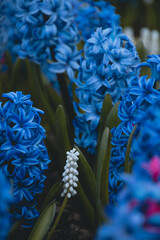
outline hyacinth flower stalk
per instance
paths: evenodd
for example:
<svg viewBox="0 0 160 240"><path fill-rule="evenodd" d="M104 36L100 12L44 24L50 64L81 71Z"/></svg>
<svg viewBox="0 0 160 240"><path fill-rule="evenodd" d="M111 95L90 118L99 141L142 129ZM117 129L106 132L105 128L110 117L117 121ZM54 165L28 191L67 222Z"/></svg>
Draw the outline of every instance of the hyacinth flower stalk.
<svg viewBox="0 0 160 240"><path fill-rule="evenodd" d="M64 196L64 200L61 207L57 217L53 226L50 231L48 236L46 240L49 240L53 234L58 224L63 212L65 207L67 203L67 200L73 196L75 196L77 193L75 189L78 185L77 186L78 178L78 174L79 174L77 170L78 166L77 162L78 160L79 152L74 148L71 150L66 152L67 156L66 164L64 168L63 177L62 182L63 180L63 191L61 195L63 198Z"/></svg>
<svg viewBox="0 0 160 240"><path fill-rule="evenodd" d="M145 160L145 155L141 163L138 163L135 169L131 175L124 175L123 178L126 185L123 191L119 194L118 199L118 203L116 206L112 206L112 209L108 209L108 216L110 217L110 221L101 226L97 232L96 240L110 240L108 239L118 240L119 238L123 240L139 240L143 239L146 240L151 239L155 240L159 239L160 235L160 208L159 204L160 200L159 186L160 182L160 158L157 156L153 156L147 163Z"/></svg>
<svg viewBox="0 0 160 240"><path fill-rule="evenodd" d="M36 66L36 73L38 76L40 87L43 83L41 76L41 71L44 74L56 89L60 89L65 107L71 123L74 115L74 112L69 91L68 82L66 78L73 79L76 71L79 67L79 62L81 51L78 51L76 45L80 40L80 36L74 20L74 15L72 11L72 6L69 0L65 1L61 0L57 1L57 0L14 0L7 4L8 0L2 5L0 13L8 17L1 19L3 28L0 35L0 38L6 36L5 39L9 39L8 35L11 31L16 34L11 40L4 41L10 43L14 38L16 42L11 44L11 48L15 47L14 52L7 44L4 50L8 50L11 54L13 52L22 59L28 58L32 62L37 63L40 67L40 71ZM37 91L42 95L42 89L39 87L35 94L36 96ZM5 19L11 24L10 28L3 26L7 26ZM13 83L10 89L15 90ZM41 99L45 98L44 93L40 98ZM13 21L9 20L12 15ZM37 83L33 83L33 85L37 85ZM11 12L11 15L7 14Z"/></svg>
<svg viewBox="0 0 160 240"><path fill-rule="evenodd" d="M10 185L3 174L1 170L0 171L0 239L3 240L7 239L8 232L11 226L11 220L9 212L9 209L11 205L12 202L13 204L13 199L11 195L11 187Z"/></svg>
<svg viewBox="0 0 160 240"><path fill-rule="evenodd" d="M127 240L154 239L156 240L160 238L160 194L159 190L160 182L160 129L159 125L160 117L160 95L155 102L147 109L141 121L142 127L138 137L134 142L132 146L133 152L133 158L134 162L133 173L130 175L123 174L121 177L126 185L123 190L118 197L118 201L117 205L113 207L110 213L111 219L111 223L106 225L102 226L97 235L97 240L105 239L109 239L118 240L120 235L122 240ZM116 228L116 231L113 230Z"/></svg>
<svg viewBox="0 0 160 240"><path fill-rule="evenodd" d="M42 72L50 72L47 76L54 75L51 79L56 79L56 74L67 72L69 78L73 78L75 70L79 67L78 61L81 52L77 51L76 45L80 39L78 31L75 25L74 18L70 1L44 0L43 1L37 0L2 0L0 4L0 36L1 42L0 55L3 55L5 50L9 51L14 60L18 56L21 58L27 58L32 61L41 65Z"/></svg>
<svg viewBox="0 0 160 240"><path fill-rule="evenodd" d="M147 162L149 162L151 157L158 156L160 157L160 137L159 139L160 131L159 123L160 119L160 95L155 102L150 106L144 114L143 118L141 118L140 123L142 127L137 140L136 139L132 146L133 152L133 158L135 163L137 164L143 162L143 158ZM157 165L157 171L158 169L158 165Z"/></svg>
<svg viewBox="0 0 160 240"><path fill-rule="evenodd" d="M68 116L73 115L73 108L70 99L64 73L66 72L69 78L73 80L75 72L79 67L79 60L81 52L77 50L76 44L78 43L80 39L78 31L74 22L74 16L72 12L72 6L70 1L45 0L42 1L38 0L34 1L26 0L28 1L17 0L17 11L16 15L17 19L17 26L18 32L22 39L21 49L18 53L21 58L27 58L32 61L39 64L42 68L45 73L49 72L48 77L52 72L56 79L56 75L64 102L66 108L69 113Z"/></svg>
<svg viewBox="0 0 160 240"><path fill-rule="evenodd" d="M148 76L134 77L131 80L131 86L126 92L119 106L118 115L121 121L120 125L117 127L112 129L112 142L113 146L112 151L110 163L109 178L109 183L110 199L111 201L116 199L117 192L120 190L123 185L120 175L124 170L124 165L127 146L128 141L131 134L133 130L135 125L137 125L136 131L132 140L133 144L136 137L140 131L143 126L143 122L145 118L145 113L149 106L150 106L159 98L160 94L159 89L155 90L154 86L160 79L159 69L160 57L159 55L150 55L146 61L137 67L149 67L151 70L151 78L146 77ZM131 152L128 160L131 160L133 152L133 150L131 147Z"/></svg>
<svg viewBox="0 0 160 240"><path fill-rule="evenodd" d="M33 103L30 99L30 95L23 95L22 92L12 92L1 95L8 100L4 104L0 103L0 154L1 158L0 163L0 168L6 177L12 182L13 188L13 195L15 204L14 206L12 215L14 220L19 220L22 226L27 227L31 227L36 218L40 215L36 207L36 194L43 192L44 182L46 178L44 172L48 167L49 162L50 162L46 148L43 141L45 137L45 129L40 125L41 119L39 115L44 112L34 107L33 108Z"/></svg>
<svg viewBox="0 0 160 240"><path fill-rule="evenodd" d="M39 64L47 64L48 61L52 63L48 65L48 69L55 73L62 73L67 71L69 77L72 78L74 77L74 69L77 69L78 65L77 61L79 53L76 48L76 44L78 43L79 39L79 35L75 25L74 24L74 18L72 12L71 13L72 7L70 1L44 0L42 1L38 0L34 1L30 0L17 0L16 9L17 25L16 25L19 35L22 39L21 50L18 52L19 56L23 58L28 57L30 60Z"/></svg>
<svg viewBox="0 0 160 240"><path fill-rule="evenodd" d="M77 85L76 92L79 102L74 102L74 108L77 116L76 116L74 121L75 133L75 142L81 147L87 148L88 152L95 153L96 151L98 132L98 128L103 101L108 92L111 96L113 104L122 99L123 95L130 84L131 77L136 74L136 67L140 61L135 47L125 34L122 33L122 29L118 27L114 28L105 28L107 29L98 28L94 34L87 41L84 48L85 58L81 61L81 65L78 76L74 81Z"/></svg>
<svg viewBox="0 0 160 240"><path fill-rule="evenodd" d="M103 29L108 28L112 28L118 26L119 26L119 20L120 16L119 15L115 13L115 7L114 7L107 1L99 0L101 1L87 0L79 0L81 1L76 0L72 0L73 8L74 13L75 13L78 30L80 31L82 39L86 42L88 40L98 27L102 27Z"/></svg>

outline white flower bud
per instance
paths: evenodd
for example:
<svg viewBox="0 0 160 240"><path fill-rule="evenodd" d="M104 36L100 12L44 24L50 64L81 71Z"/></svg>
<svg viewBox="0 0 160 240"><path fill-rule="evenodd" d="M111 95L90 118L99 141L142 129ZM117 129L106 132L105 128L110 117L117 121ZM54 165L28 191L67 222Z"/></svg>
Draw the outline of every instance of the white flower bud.
<svg viewBox="0 0 160 240"><path fill-rule="evenodd" d="M70 198L71 198L71 193L67 193L67 197Z"/></svg>
<svg viewBox="0 0 160 240"><path fill-rule="evenodd" d="M74 186L74 182L71 178L71 180L69 180L69 184Z"/></svg>
<svg viewBox="0 0 160 240"><path fill-rule="evenodd" d="M65 170L65 174L69 173L69 169L68 168Z"/></svg>
<svg viewBox="0 0 160 240"><path fill-rule="evenodd" d="M77 187L78 186L76 182L74 182L73 185L75 187Z"/></svg>
<svg viewBox="0 0 160 240"><path fill-rule="evenodd" d="M67 193L67 189L64 189L63 193L66 194Z"/></svg>
<svg viewBox="0 0 160 240"><path fill-rule="evenodd" d="M68 182L64 185L66 189L67 188L69 187L69 183Z"/></svg>
<svg viewBox="0 0 160 240"><path fill-rule="evenodd" d="M73 187L70 187L69 190L71 192L75 191L74 190Z"/></svg>
<svg viewBox="0 0 160 240"><path fill-rule="evenodd" d="M71 179L73 178L73 174L71 173L68 175L70 180Z"/></svg>
<svg viewBox="0 0 160 240"><path fill-rule="evenodd" d="M64 182L68 181L69 177L67 176L64 177Z"/></svg>
<svg viewBox="0 0 160 240"><path fill-rule="evenodd" d="M65 167L68 168L70 167L70 163L67 163Z"/></svg>
<svg viewBox="0 0 160 240"><path fill-rule="evenodd" d="M61 197L64 197L65 195L63 191L61 194Z"/></svg>
<svg viewBox="0 0 160 240"><path fill-rule="evenodd" d="M77 191L75 190L74 189L72 194L75 195L77 194Z"/></svg>
<svg viewBox="0 0 160 240"><path fill-rule="evenodd" d="M73 176L73 180L77 182L78 180L79 179L75 176Z"/></svg>

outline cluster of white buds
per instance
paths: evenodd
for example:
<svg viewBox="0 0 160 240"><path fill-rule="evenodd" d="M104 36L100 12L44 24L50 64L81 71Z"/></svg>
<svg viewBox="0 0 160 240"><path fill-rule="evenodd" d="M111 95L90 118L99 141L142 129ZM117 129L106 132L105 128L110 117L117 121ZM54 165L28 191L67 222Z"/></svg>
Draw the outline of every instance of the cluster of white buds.
<svg viewBox="0 0 160 240"><path fill-rule="evenodd" d="M146 49L147 54L159 54L160 50L160 35L158 31L156 30L149 30L149 29L145 27L140 30L140 38L144 45L145 51Z"/></svg>
<svg viewBox="0 0 160 240"><path fill-rule="evenodd" d="M155 30L150 30L149 28L145 27L141 29L140 30L140 36L137 38L135 38L134 32L132 28L130 27L125 27L123 31L125 31L124 32L132 42L134 45L140 41L143 43L144 48L146 55L159 54L160 52L160 35L159 31Z"/></svg>
<svg viewBox="0 0 160 240"><path fill-rule="evenodd" d="M77 170L78 164L77 164L79 153L74 147L72 150L66 152L67 156L66 164L64 168L63 177L62 181L64 182L64 186L63 187L64 189L61 195L63 198L66 194L68 199L69 198L72 196L76 195L77 192L75 191L77 190L73 189L79 185L77 185L78 179L77 175L79 174Z"/></svg>

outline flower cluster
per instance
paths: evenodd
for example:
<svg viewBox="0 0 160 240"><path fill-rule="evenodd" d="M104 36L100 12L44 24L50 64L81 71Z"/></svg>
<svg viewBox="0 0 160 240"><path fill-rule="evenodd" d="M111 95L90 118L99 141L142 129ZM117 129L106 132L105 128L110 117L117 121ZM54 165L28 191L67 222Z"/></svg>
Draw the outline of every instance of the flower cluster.
<svg viewBox="0 0 160 240"><path fill-rule="evenodd" d="M11 92L9 93L1 95L9 100L4 103L0 102L0 167L4 174L13 184L13 193L15 204L13 211L13 217L20 220L23 226L31 226L34 220L39 214L35 207L36 203L36 194L42 192L44 185L44 180L46 179L44 172L48 167L49 160L47 150L43 142L45 135L45 129L40 125L41 119L39 114L44 112L32 106L34 104L30 99L30 95L23 95L22 92Z"/></svg>
<svg viewBox="0 0 160 240"><path fill-rule="evenodd" d="M160 193L159 189L160 183L160 129L159 125L160 119L160 94L157 99L146 111L141 118L140 123L142 126L137 140L135 140L132 147L133 151L133 159L135 163L133 170L133 174L129 176L125 175L122 175L121 178L125 182L126 186L120 194L118 198L118 205L114 207L111 211L111 223L107 226L102 226L98 233L97 238L98 240L105 239L119 239L120 235L122 240L130 240L134 239L138 240L143 239L155 239L155 240L160 238Z"/></svg>
<svg viewBox="0 0 160 240"><path fill-rule="evenodd" d="M160 194L159 190L160 180L160 157L154 157L148 162L144 161L145 157L144 154L141 164L138 164L139 171L134 171L134 175L128 176L124 176L123 178L126 184L125 189L121 193L119 197L119 201L118 205L113 208L110 212L111 222L108 224L102 226L97 233L97 240L103 240L101 239L110 240L108 239L118 240L119 238L123 240L136 240L145 239L143 240L151 239L156 240L160 238Z"/></svg>
<svg viewBox="0 0 160 240"><path fill-rule="evenodd" d="M1 240L5 240L7 236L10 226L10 220L9 212L10 203L11 205L13 199L12 199L10 191L11 189L11 187L7 181L2 173L2 171L0 171L0 238Z"/></svg>
<svg viewBox="0 0 160 240"><path fill-rule="evenodd" d="M121 99L125 91L129 86L131 77L135 74L135 67L139 64L139 60L137 52L134 46L124 33L122 33L121 28L118 27L113 29L109 28L102 30L102 28L98 28L91 38L87 40L84 48L85 52L85 59L81 63L77 80L74 81L77 85L76 94L79 99L79 104L74 103L75 111L77 115L74 122L76 139L75 140L78 145L87 148L91 153L95 152L95 148L97 143L97 129L100 117L100 114L104 98L107 93L110 93L113 103L114 103Z"/></svg>
<svg viewBox="0 0 160 240"><path fill-rule="evenodd" d="M112 148L112 154L110 164L109 181L110 193L111 191L110 198L112 199L116 196L117 190L118 192L122 185L120 174L124 169L124 163L127 144L130 135L135 125L138 124L134 137L132 141L133 143L134 141L144 123L145 113L149 106L153 104L160 96L160 91L153 88L157 80L160 80L159 68L160 60L160 56L156 55L151 55L153 56L148 56L147 62L140 64L139 68L140 66L146 66L151 68L151 77L147 79L147 76L133 77L131 82L131 86L126 92L119 106L119 110L118 115L121 121L120 125L116 128L112 128L112 143L115 147ZM131 156L133 152L133 149L131 149Z"/></svg>
<svg viewBox="0 0 160 240"><path fill-rule="evenodd" d="M133 145L133 158L137 163L137 164L142 162L144 158L148 163L153 156L160 156L160 137L159 139L160 133L160 129L159 125L160 117L160 95L159 93L159 97L155 103L149 107L143 118L141 119L139 124L143 127L141 127L140 135ZM159 171L158 167L158 163L157 166L157 170L155 167L155 171ZM151 169L149 170L147 171L151 171Z"/></svg>
<svg viewBox="0 0 160 240"><path fill-rule="evenodd" d="M77 51L76 45L79 40L79 34L77 29L74 23L74 16L71 11L72 7L70 1L56 0L42 0L44 1L36 0L17 0L17 6L16 10L17 24L18 33L22 40L21 48L18 55L22 58L28 57L32 61L37 62L35 63L46 65L48 68L48 70L54 73L62 73L67 71L68 75L71 79L74 77L74 71L79 68L78 60L80 56L80 52Z"/></svg>
<svg viewBox="0 0 160 240"><path fill-rule="evenodd" d="M77 170L78 164L77 164L79 153L74 147L72 150L66 153L67 155L66 166L65 164L64 170L63 177L62 181L64 182L64 189L61 195L63 198L66 194L68 199L69 198L72 196L76 195L77 192L76 191L74 188L78 186L77 184L78 180L77 175L79 174Z"/></svg>
<svg viewBox="0 0 160 240"><path fill-rule="evenodd" d="M120 18L118 14L115 14L115 8L107 1L99 0L101 1L87 0L80 0L76 5L76 7L74 2L74 7L76 8L75 13L76 17L76 21L78 25L78 28L81 33L83 40L85 41L91 37L91 34L95 32L96 28L101 27L104 29L109 27L112 28L112 27L119 26L119 18Z"/></svg>

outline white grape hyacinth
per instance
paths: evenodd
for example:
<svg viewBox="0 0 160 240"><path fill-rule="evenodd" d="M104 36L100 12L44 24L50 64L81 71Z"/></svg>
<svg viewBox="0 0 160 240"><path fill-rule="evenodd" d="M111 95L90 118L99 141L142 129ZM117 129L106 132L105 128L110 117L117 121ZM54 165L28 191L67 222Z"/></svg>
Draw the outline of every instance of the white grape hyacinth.
<svg viewBox="0 0 160 240"><path fill-rule="evenodd" d="M63 198L66 194L67 196L67 198L71 198L71 196L73 196L77 194L76 190L73 188L75 188L79 185L77 184L78 180L78 174L79 174L77 170L78 166L77 162L79 158L78 159L79 153L74 147L72 150L66 152L67 156L66 164L64 168L63 177L62 181L64 182L63 189L63 191L61 195Z"/></svg>

